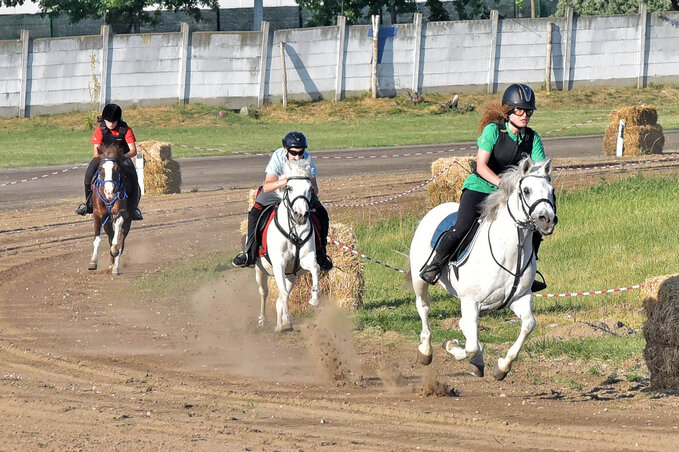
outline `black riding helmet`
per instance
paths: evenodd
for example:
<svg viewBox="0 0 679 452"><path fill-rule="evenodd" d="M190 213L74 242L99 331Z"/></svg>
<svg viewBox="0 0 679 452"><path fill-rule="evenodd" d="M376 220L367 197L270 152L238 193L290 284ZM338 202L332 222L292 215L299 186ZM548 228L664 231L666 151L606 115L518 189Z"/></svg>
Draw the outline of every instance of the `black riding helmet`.
<svg viewBox="0 0 679 452"><path fill-rule="evenodd" d="M121 107L116 104L107 104L104 108L101 115L103 119L108 121L115 122L120 120L122 116L122 111Z"/></svg>
<svg viewBox="0 0 679 452"><path fill-rule="evenodd" d="M301 148L305 149L308 147L306 138L303 133L295 131L287 133L282 140L283 147L287 149L292 148Z"/></svg>
<svg viewBox="0 0 679 452"><path fill-rule="evenodd" d="M535 95L532 89L528 85L515 83L509 86L505 91L502 98L502 103L508 105L528 110L536 110L535 99Z"/></svg>

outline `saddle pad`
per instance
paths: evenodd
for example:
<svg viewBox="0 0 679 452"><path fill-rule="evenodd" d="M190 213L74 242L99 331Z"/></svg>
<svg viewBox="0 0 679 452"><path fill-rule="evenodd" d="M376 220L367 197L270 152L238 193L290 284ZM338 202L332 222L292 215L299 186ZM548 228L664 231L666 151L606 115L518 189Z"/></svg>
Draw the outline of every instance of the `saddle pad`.
<svg viewBox="0 0 679 452"><path fill-rule="evenodd" d="M275 216L277 212L278 206L277 206L271 210L265 223L265 225L261 232L260 245L258 249L258 253L260 257L267 255L268 251L267 243L266 236L267 238L268 229L273 221ZM318 250L320 246L320 221L316 215L313 212L311 215L312 225L314 229L316 245Z"/></svg>
<svg viewBox="0 0 679 452"><path fill-rule="evenodd" d="M442 235L445 232L456 224L458 212L456 211L445 217L435 230L430 245L433 249ZM462 240L462 248L457 256L452 256L453 261L461 261L468 253L470 251L473 240L471 240L476 234L478 224L476 221L472 228Z"/></svg>

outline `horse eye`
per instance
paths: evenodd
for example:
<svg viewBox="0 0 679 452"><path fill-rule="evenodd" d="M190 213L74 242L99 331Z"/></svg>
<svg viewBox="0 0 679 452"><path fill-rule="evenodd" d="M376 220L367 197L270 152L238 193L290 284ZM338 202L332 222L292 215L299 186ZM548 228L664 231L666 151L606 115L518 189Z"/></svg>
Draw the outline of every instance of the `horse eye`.
<svg viewBox="0 0 679 452"><path fill-rule="evenodd" d="M524 188L523 189L523 194L527 196L530 194L530 189L526 187Z"/></svg>

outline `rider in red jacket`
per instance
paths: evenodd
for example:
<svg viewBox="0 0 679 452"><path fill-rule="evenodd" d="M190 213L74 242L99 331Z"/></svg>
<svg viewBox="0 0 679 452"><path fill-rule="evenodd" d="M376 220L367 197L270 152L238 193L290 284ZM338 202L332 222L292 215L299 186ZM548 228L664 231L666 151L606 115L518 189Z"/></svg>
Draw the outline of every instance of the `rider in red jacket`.
<svg viewBox="0 0 679 452"><path fill-rule="evenodd" d="M131 220L142 220L143 216L138 208L140 193L135 165L131 159L137 155L136 139L132 129L128 126L126 122L121 120L122 114L122 108L115 104L106 104L99 119L99 124L94 130L92 139L93 149L93 157L86 171L84 180L86 201L78 206L76 213L83 216L93 212L92 203L92 180L98 168L100 160L99 147L103 145L113 145L121 148L124 158L121 165L126 181L125 187L128 197L128 209Z"/></svg>

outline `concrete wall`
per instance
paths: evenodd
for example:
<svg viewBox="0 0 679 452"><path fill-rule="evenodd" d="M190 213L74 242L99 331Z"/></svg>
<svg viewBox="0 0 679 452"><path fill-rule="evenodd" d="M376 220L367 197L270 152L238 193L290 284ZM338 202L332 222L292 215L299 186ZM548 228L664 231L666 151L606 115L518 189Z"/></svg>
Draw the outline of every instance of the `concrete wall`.
<svg viewBox="0 0 679 452"><path fill-rule="evenodd" d="M124 105L160 105L178 102L210 103L236 109L242 106L280 101L282 97L280 43L284 43L288 96L292 99L330 99L363 94L371 89L372 27L364 25L278 30L272 33L266 21L261 32L190 32L186 24L179 33L109 34L103 26L101 35L82 37L0 41L0 116L27 115L89 109L113 100ZM381 29L381 47L378 68L378 91L381 96L390 96L410 88L423 92L500 92L510 83L519 81L529 83L537 90L545 87L547 60L551 63L550 86L555 89L602 86L621 87L641 87L651 83L679 83L679 13L647 14L574 18L571 13L560 19L523 19L501 20L495 12L489 20L402 24ZM89 90L95 79L102 84L102 95L96 100ZM552 27L551 54L547 54L548 24Z"/></svg>

